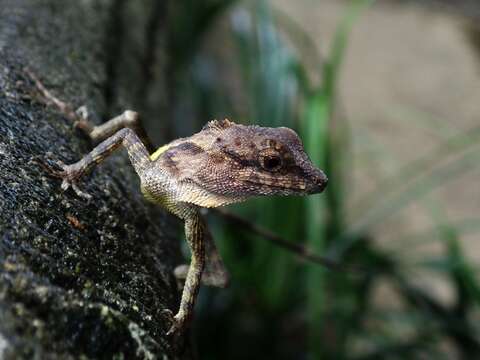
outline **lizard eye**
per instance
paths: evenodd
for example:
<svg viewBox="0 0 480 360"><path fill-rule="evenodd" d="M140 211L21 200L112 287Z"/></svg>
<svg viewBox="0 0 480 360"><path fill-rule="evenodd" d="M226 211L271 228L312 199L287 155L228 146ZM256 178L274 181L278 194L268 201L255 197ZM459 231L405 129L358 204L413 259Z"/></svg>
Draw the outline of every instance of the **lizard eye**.
<svg viewBox="0 0 480 360"><path fill-rule="evenodd" d="M280 157L277 155L268 155L262 157L260 162L262 167L266 170L270 171L274 171L278 170L282 166L282 162Z"/></svg>

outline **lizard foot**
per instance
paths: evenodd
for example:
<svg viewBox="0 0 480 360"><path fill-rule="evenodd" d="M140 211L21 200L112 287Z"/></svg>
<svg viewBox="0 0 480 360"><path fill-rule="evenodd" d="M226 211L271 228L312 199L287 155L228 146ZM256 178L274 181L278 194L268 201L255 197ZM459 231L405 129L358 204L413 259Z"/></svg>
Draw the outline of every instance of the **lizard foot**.
<svg viewBox="0 0 480 360"><path fill-rule="evenodd" d="M70 187L75 191L76 195L89 201L92 197L91 195L83 191L79 188L77 184L83 173L82 169L77 166L77 164L67 165L59 160L53 162L46 160L42 160L38 162L51 176L62 179L61 189L64 191L68 190Z"/></svg>
<svg viewBox="0 0 480 360"><path fill-rule="evenodd" d="M169 329L166 334L168 336L178 335L182 334L186 327L187 323L187 317L180 313L180 312L175 315L174 316L172 311L168 309L164 309L162 312L162 315L167 318L167 323L171 324Z"/></svg>

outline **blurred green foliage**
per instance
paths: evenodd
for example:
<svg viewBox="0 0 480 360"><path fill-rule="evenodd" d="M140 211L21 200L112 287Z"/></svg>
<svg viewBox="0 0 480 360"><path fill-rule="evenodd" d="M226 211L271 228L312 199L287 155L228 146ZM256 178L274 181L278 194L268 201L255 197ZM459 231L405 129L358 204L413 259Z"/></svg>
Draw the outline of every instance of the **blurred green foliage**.
<svg viewBox="0 0 480 360"><path fill-rule="evenodd" d="M478 166L480 126L461 134L447 135L443 144L401 168L353 206L359 214L353 223L346 223L345 210L348 184L345 174L349 167L349 125L337 109L336 86L350 30L361 13L371 5L371 0L354 0L338 27L328 59L323 58L316 52L308 35L286 15L278 12L265 0L253 2L225 0L198 2L176 2L170 20L173 25L170 40L177 109L176 127L180 135L191 133L190 127L197 130L207 120L219 114L227 114L237 121L252 122L265 126L288 126L299 132L314 163L326 171L330 179L329 187L324 194L300 198L257 199L234 207L236 213L295 242L343 263L358 265L358 271L331 271L315 264L300 262L296 256L237 226L225 223L218 215L209 217L216 239L233 279L231 287L225 290L201 289L194 332L201 359L386 359L449 358L453 352L463 359L474 359L480 352L479 328L476 324L480 294L476 271L466 260L459 241L459 234L480 230L478 218L467 219L460 223L450 223L443 210L429 195L433 190ZM396 241L403 247L379 248L370 236L370 229L418 199L422 199L431 211L435 224L431 231ZM449 307L414 281L418 269L427 270L452 284L456 292L455 303ZM227 32L214 35L220 46L227 46L234 56L230 56L231 79L220 78L215 68L226 58L225 54L216 54L202 46L205 36L214 24ZM414 249L431 241L442 242L444 255L430 259L415 259ZM391 307L380 304L373 297L374 289L386 283L397 299L398 306ZM236 85L230 94L223 85L226 80ZM317 85L311 79L313 73L321 74L321 83ZM186 129L183 125L187 113L194 120ZM445 161L446 157L456 155L455 161ZM427 120L420 126L430 126Z"/></svg>

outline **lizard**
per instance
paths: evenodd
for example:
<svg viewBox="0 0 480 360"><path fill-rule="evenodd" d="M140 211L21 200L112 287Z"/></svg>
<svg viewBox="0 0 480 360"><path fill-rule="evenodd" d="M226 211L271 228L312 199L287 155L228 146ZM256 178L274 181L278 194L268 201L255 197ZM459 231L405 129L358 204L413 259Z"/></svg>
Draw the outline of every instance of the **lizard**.
<svg viewBox="0 0 480 360"><path fill-rule="evenodd" d="M81 178L121 146L126 149L131 163L140 180L141 191L146 199L158 204L183 221L186 238L191 251L190 266L185 265L177 267L174 271L176 277L185 281L178 310L175 315L168 308L163 311L171 325L166 335L182 333L191 321L195 302L201 283L212 286L225 287L229 281L229 276L205 222L200 212L200 208L213 208L243 201L255 196L284 195L308 195L322 192L326 187L328 180L324 172L313 164L306 153L300 138L294 130L286 127L273 128L238 124L226 119L210 121L197 133L189 137L177 139L153 151L149 151L150 143L142 126L137 112L128 110L101 125L93 126L84 112L74 112L71 107L55 97L30 73L46 103L53 103L67 117L76 121L76 126L83 130L97 146L77 162L68 165L57 161L58 170L48 165L50 173L62 180L61 188L65 191L71 187L79 197L90 199L91 195L82 191L78 185Z"/></svg>

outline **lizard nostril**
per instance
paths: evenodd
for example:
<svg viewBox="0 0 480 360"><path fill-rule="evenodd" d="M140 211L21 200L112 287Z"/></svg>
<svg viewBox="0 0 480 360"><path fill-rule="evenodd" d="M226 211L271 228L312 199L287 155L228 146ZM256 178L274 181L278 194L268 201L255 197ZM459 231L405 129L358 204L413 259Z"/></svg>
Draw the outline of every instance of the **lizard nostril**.
<svg viewBox="0 0 480 360"><path fill-rule="evenodd" d="M316 178L316 183L318 187L319 192L322 192L327 186L328 182L328 178L321 170L320 173Z"/></svg>
<svg viewBox="0 0 480 360"><path fill-rule="evenodd" d="M327 176L322 170L318 169L313 169L313 170L308 177L311 179L310 182L311 186L308 192L310 194L317 194L322 192L327 186L328 180Z"/></svg>

